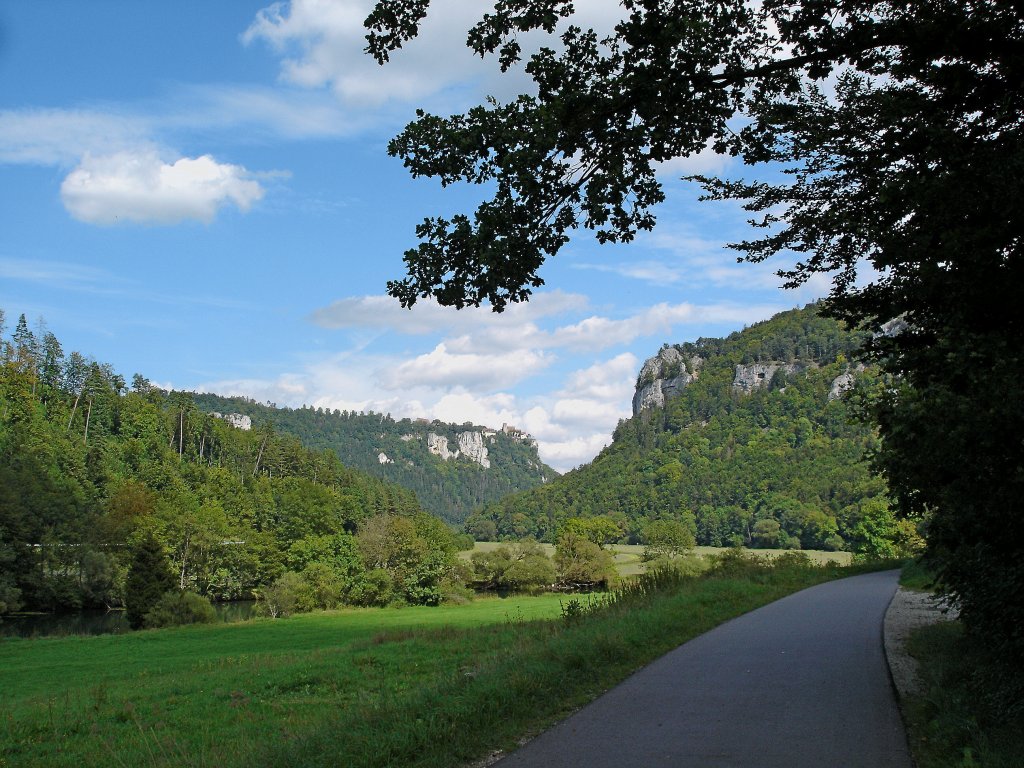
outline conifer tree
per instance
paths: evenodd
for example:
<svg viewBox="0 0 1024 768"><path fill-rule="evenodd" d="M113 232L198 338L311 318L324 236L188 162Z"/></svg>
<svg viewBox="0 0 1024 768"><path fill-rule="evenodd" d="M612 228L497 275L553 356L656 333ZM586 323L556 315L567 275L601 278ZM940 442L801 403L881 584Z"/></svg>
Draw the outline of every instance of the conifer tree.
<svg viewBox="0 0 1024 768"><path fill-rule="evenodd" d="M146 613L159 601L161 597L175 587L175 580L169 566L169 561L160 542L151 534L139 543L134 550L126 581L125 605L129 624L134 630L142 627Z"/></svg>

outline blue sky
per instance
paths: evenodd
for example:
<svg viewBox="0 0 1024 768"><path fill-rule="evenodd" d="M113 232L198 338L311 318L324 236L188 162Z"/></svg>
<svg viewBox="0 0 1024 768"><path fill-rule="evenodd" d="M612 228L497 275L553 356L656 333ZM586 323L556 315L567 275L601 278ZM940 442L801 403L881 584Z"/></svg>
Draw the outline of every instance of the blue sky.
<svg viewBox="0 0 1024 768"><path fill-rule="evenodd" d="M500 78L493 62L474 60L461 43L480 3L436 0L431 24L383 70L362 53L362 22L370 3L353 0L114 2L107 0L8 0L0 8L0 303L9 317L43 318L64 345L109 363L128 378L138 371L162 386L241 394L283 405L365 410L491 425L514 424L537 436L543 458L561 471L589 460L607 443L617 420L628 416L636 371L662 344L724 334L825 293L821 282L783 293L773 265L738 265L722 244L745 235L744 215L732 205L696 203L697 191L677 178L688 170L739 174L743 170L712 154L676 161L660 169L668 194L656 231L627 246L600 246L584 232L540 272L546 283L531 302L497 315L479 309L457 312L426 302L404 311L383 293L386 280L403 277L402 252L414 244L413 229L423 217L470 206L480 193L411 179L384 148L419 106L445 115L478 102L488 92L504 99L530 87L521 74ZM613 2L588 0L585 21L598 29L610 26L618 10Z"/></svg>

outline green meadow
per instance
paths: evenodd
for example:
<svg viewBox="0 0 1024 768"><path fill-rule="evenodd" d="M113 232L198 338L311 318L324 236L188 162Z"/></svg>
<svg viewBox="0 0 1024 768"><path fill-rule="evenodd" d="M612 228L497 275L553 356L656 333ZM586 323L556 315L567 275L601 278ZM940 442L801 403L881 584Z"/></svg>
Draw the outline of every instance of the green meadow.
<svg viewBox="0 0 1024 768"><path fill-rule="evenodd" d="M645 545L612 544L606 547L614 553L614 561L619 575L624 577L633 576L645 572L646 566L642 558ZM820 565L831 563L843 566L850 565L853 553L841 551L799 550L814 563ZM491 551L501 546L508 546L506 542L476 542L473 550L459 554L468 561L472 551ZM755 557L771 558L796 551L780 549L753 549L744 551ZM698 546L691 549L692 553L706 560L709 556L721 554L727 548L704 546ZM555 547L551 544L541 544L549 557L554 555Z"/></svg>
<svg viewBox="0 0 1024 768"><path fill-rule="evenodd" d="M484 598L461 606L348 610L300 615L286 619L144 631L129 635L5 640L0 643L0 675L4 694L0 709L0 766L251 766L255 765L454 766L513 745L525 734L536 732L671 648L725 620L805 586L852 572L838 567L743 567L726 574L676 580L666 587L636 589L597 610L601 596Z"/></svg>

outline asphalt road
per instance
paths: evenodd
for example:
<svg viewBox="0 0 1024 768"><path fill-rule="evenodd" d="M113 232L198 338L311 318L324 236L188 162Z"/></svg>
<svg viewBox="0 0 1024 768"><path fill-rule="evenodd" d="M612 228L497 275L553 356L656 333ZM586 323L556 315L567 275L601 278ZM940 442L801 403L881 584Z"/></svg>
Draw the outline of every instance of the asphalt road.
<svg viewBox="0 0 1024 768"><path fill-rule="evenodd" d="M882 629L885 611L896 589L899 572L891 571L852 577L807 589L726 623L668 653L580 711L496 764L500 768L656 768L660 766L714 768L913 768L884 653Z"/></svg>

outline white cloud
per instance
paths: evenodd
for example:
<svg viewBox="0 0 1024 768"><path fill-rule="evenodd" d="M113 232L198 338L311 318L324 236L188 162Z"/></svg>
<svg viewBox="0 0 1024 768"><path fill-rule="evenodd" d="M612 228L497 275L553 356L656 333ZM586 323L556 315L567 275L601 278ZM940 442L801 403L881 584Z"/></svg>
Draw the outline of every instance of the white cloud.
<svg viewBox="0 0 1024 768"><path fill-rule="evenodd" d="M309 319L318 326L331 329L358 328L389 330L410 335L422 335L440 332L457 332L487 328L510 329L547 317L559 315L586 307L588 299L583 295L554 290L536 293L529 302L511 305L503 313L495 313L487 307L468 307L460 310L442 306L431 298L421 299L411 308L403 308L395 298L383 295L344 298L313 312Z"/></svg>
<svg viewBox="0 0 1024 768"><path fill-rule="evenodd" d="M126 222L146 224L172 224L191 219L210 223L223 205L233 204L244 213L263 196L264 190L244 167L219 163L208 155L192 158L184 157L167 164L154 152L125 152L101 156L87 154L61 185L61 198L66 208L74 218L87 223L107 225Z"/></svg>
<svg viewBox="0 0 1024 768"><path fill-rule="evenodd" d="M553 361L550 356L532 350L520 350L516 355L500 354L462 354L449 352L443 341L430 352L379 373L379 379L384 387L391 389L412 389L418 387L445 388L461 388L476 391L497 389L515 384L539 372Z"/></svg>
<svg viewBox="0 0 1024 768"><path fill-rule="evenodd" d="M357 115L343 107L330 94L277 86L271 87L247 84L204 84L179 87L173 90L169 100L173 108L159 117L159 127L164 130L209 131L214 128L227 131L245 128L249 137L281 137L292 140L330 138L350 136L374 124L372 115Z"/></svg>
<svg viewBox="0 0 1024 768"><path fill-rule="evenodd" d="M622 353L610 359L576 371L568 376L562 392L573 393L577 396L600 400L612 407L631 398L639 366L639 360L631 353Z"/></svg>
<svg viewBox="0 0 1024 768"><path fill-rule="evenodd" d="M109 111L49 109L0 110L0 162L48 165L71 165L88 153L107 153L130 147L150 146L151 127L148 120L135 116Z"/></svg>
<svg viewBox="0 0 1024 768"><path fill-rule="evenodd" d="M394 52L388 64L382 67L364 52L366 31L362 23L374 4L369 0L295 0L275 3L260 11L240 39L246 44L263 41L282 57L280 76L283 81L304 88L330 88L341 101L353 107L378 107L389 102L415 102L420 106L429 105L437 95L464 96L476 104L485 93L504 99L532 90L532 81L519 70L501 74L496 58L480 59L466 47L466 34L487 9L479 4L460 0L434 0L416 38L404 44L401 50ZM578 5L572 23L598 30L599 38L610 32L623 13L617 0L589 0ZM517 36L526 54L541 44L558 47L560 41L537 33Z"/></svg>
<svg viewBox="0 0 1024 768"><path fill-rule="evenodd" d="M657 164L655 170L657 175L661 176L672 175L682 176L691 175L704 175L713 176L722 174L734 164L735 160L731 156L716 153L709 144L703 150L690 156L673 158L662 163Z"/></svg>
<svg viewBox="0 0 1024 768"><path fill-rule="evenodd" d="M241 38L245 44L261 40L282 56L281 79L287 83L308 88L329 87L343 102L359 106L377 106L392 100L422 100L453 84L471 79L485 72L485 65L465 48L465 32L476 19L479 9L474 4L449 0L435 1L419 36L383 68L364 52L365 44L363 22L373 5L367 0L294 0L289 4L275 3L260 11Z"/></svg>
<svg viewBox="0 0 1024 768"><path fill-rule="evenodd" d="M365 296L340 300L313 313L310 320L321 327L336 329L378 329L409 335L449 334L444 343L445 355L466 357L532 354L538 350L566 349L581 352L590 352L631 343L638 338L655 334L669 334L676 325L700 323L749 323L763 318L774 308L763 305L716 304L708 305L659 303L622 318L593 315L549 329L542 328L539 322L585 310L588 302L584 296L558 291L540 292L528 303L513 306L500 315L483 308L453 309L442 307L430 300L420 302L410 310L402 309L395 300L385 296Z"/></svg>

